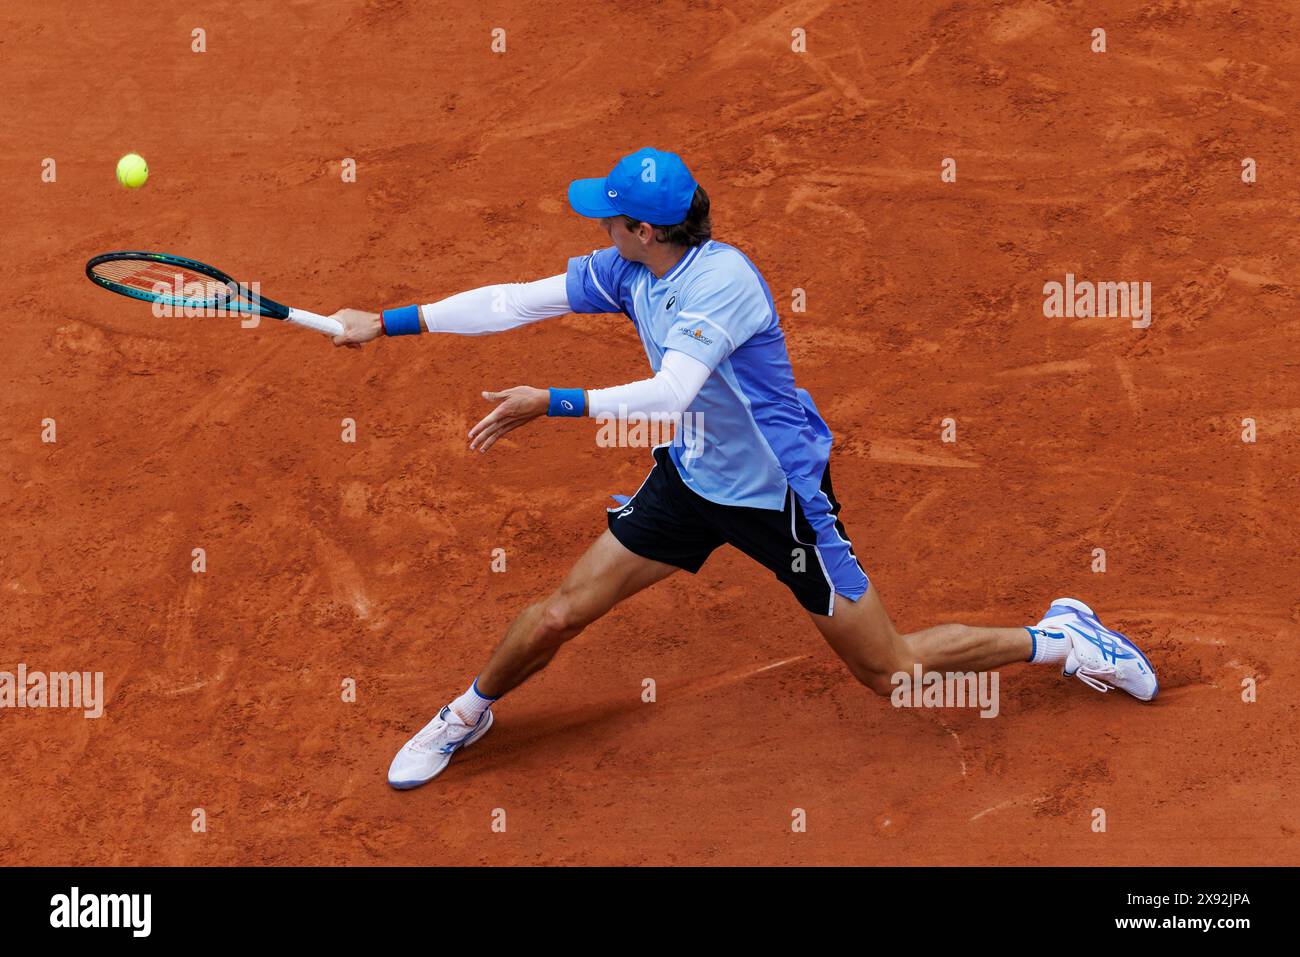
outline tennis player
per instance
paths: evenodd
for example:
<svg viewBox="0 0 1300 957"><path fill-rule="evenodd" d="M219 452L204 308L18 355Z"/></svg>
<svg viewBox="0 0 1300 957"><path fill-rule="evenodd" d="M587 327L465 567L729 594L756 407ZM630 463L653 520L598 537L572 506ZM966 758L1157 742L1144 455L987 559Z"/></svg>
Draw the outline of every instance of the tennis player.
<svg viewBox="0 0 1300 957"><path fill-rule="evenodd" d="M859 681L880 695L890 695L898 674L984 671L1018 662L1057 665L1100 692L1118 688L1144 701L1157 695L1157 680L1149 660L1130 639L1103 626L1086 603L1057 598L1035 626L990 628L948 623L900 636L860 563L841 519L828 464L832 436L807 391L797 388L774 300L760 272L739 249L711 238L709 198L678 155L645 148L623 157L606 177L572 181L567 196L576 213L597 220L613 245L570 260L566 272L534 282L483 287L429 304L371 313L348 309L334 314L345 328L334 344L356 346L379 337L429 333L488 334L568 313L623 313L639 336L654 374L637 382L600 388L513 388L482 394L496 407L470 430L470 447L485 452L506 434L541 417L649 417L696 423L694 440L657 446L647 479L625 505L608 511L607 526L554 592L520 612L477 677L399 750L389 769L389 783L399 790L419 786L441 773L458 749L476 742L492 725L494 703L550 662L560 648L624 599L682 570L696 573L716 547L729 543L765 567L792 592L823 636Z"/></svg>

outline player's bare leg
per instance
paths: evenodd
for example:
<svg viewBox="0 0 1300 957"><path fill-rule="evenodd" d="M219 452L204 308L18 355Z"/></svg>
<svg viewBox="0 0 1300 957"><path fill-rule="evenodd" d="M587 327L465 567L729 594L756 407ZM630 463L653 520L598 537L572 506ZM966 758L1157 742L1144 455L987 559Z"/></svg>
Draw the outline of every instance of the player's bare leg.
<svg viewBox="0 0 1300 957"><path fill-rule="evenodd" d="M678 571L677 567L641 557L629 551L607 529L578 561L558 589L545 599L527 607L513 622L478 678L478 688L484 696L496 698L516 687L549 662L562 645L623 600Z"/></svg>
<svg viewBox="0 0 1300 957"><path fill-rule="evenodd" d="M833 616L809 615L826 639L857 679L877 693L887 695L893 690L892 677L899 672L910 673L918 662L923 671L953 672L982 671L1029 659L1034 643L1026 628L977 627L958 624L943 624L905 635L898 634L873 584L856 603L837 595Z"/></svg>
<svg viewBox="0 0 1300 957"><path fill-rule="evenodd" d="M677 567L640 557L621 545L607 529L578 561L558 589L545 599L528 607L514 620L486 667L466 692L454 700L401 748L389 768L388 779L393 788L408 789L426 783L444 770L455 752L476 742L491 726L493 719L491 704L504 693L516 687L549 662L561 646L624 599L672 574Z"/></svg>

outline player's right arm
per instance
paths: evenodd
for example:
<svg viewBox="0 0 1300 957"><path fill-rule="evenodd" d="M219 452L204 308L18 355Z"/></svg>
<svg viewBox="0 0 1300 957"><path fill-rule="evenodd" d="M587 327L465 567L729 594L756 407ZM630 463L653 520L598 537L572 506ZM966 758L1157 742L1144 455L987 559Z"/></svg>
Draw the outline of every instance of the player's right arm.
<svg viewBox="0 0 1300 957"><path fill-rule="evenodd" d="M390 309L379 314L350 309L341 310L332 316L344 325L344 333L333 340L335 344L355 347L383 335L406 335L425 331L477 335L502 331L565 313L600 313L625 311L624 297L633 265L621 257L613 246L570 260L566 273L530 283L493 285L471 290L431 304Z"/></svg>
<svg viewBox="0 0 1300 957"><path fill-rule="evenodd" d="M356 346L384 335L401 335L427 331L468 335L480 335L504 331L572 311L566 287L566 276L562 274L545 279L526 283L495 284L463 292L433 303L387 310L380 314L351 309L340 310L332 316L344 326L344 332L333 339L334 344Z"/></svg>

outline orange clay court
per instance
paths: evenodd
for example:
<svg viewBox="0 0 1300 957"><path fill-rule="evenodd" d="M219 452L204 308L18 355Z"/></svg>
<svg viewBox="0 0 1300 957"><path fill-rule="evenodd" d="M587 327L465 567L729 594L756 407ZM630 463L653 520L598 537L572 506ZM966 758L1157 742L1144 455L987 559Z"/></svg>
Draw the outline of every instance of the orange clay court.
<svg viewBox="0 0 1300 957"><path fill-rule="evenodd" d="M103 671L108 702L99 720L66 710L1 711L0 856L6 864L1297 864L1300 420L1296 147L1297 12L1285 3L623 3L598 16L564 2L373 2L7 5L0 17L0 170L5 186L0 417L0 668ZM384 772L396 748L471 678L520 607L545 595L605 526L610 492L633 493L651 464L648 449L598 447L591 421L541 421L481 455L468 450L467 429L490 409L478 393L527 383L613 385L646 376L643 349L623 316L567 316L492 337L423 336L337 350L322 336L268 320L251 330L225 319L162 319L85 281L83 263L105 249L153 249L202 259L314 312L430 301L489 283L540 279L607 241L565 204L566 184L647 143L680 152L713 200L714 236L744 249L770 281L796 373L835 433L834 482L858 555L901 630L937 623L1032 624L1055 595L1079 595L1148 652L1163 686L1154 703L1098 693L1048 667L1005 668L997 720L967 710L897 710L856 683L772 574L730 549L619 606L497 707L497 728L423 790L391 791ZM1153 323L1043 316L1044 282L1150 281ZM149 160L148 185L130 192L114 181L114 162L129 151ZM792 809L807 811L808 833L791 833ZM342 419L356 420L356 444L340 442ZM1093 28L1106 28L1107 52L1091 52ZM943 158L956 159L957 182L940 181ZM957 442L939 441L944 418L956 420ZM190 572L195 547L206 549L207 572Z"/></svg>

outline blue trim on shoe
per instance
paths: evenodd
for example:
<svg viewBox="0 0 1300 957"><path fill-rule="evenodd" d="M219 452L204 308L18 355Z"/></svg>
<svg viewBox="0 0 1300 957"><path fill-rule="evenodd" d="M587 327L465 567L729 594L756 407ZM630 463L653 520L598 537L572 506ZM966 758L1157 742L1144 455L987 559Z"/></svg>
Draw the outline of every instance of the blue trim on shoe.
<svg viewBox="0 0 1300 957"><path fill-rule="evenodd" d="M448 764L456 751L464 747L468 747L481 738L490 728L492 723L491 712L490 708L485 711L469 734L456 743L450 752L439 749L439 754L448 754ZM419 779L398 781L388 780L388 784L393 788L399 790L413 789L428 783L433 778ZM449 706L445 706L439 713L439 717L449 710ZM486 725L481 728L485 717L489 719ZM436 777L442 773L441 769L433 776Z"/></svg>
<svg viewBox="0 0 1300 957"><path fill-rule="evenodd" d="M1063 626L1071 629L1098 648L1101 653L1103 660L1116 663L1122 660L1134 660L1138 655L1123 653L1126 646L1138 650L1122 636L1103 628L1087 630L1072 624L1067 624ZM1100 637L1091 633L1091 631L1101 631ZM1115 641L1117 635L1123 642Z"/></svg>
<svg viewBox="0 0 1300 957"><path fill-rule="evenodd" d="M1052 608L1059 608L1070 611L1086 624L1120 641L1126 647L1135 652L1147 668L1154 682L1154 688L1150 700L1157 696L1159 689L1158 675L1150 661L1140 648L1123 634L1112 630L1103 625L1091 609L1085 612L1074 605L1059 605L1053 604ZM1075 628L1101 650L1104 656L1107 650L1105 646L1081 630ZM1070 599L1080 605L1084 604L1076 599ZM1134 656L1128 655L1126 660Z"/></svg>

